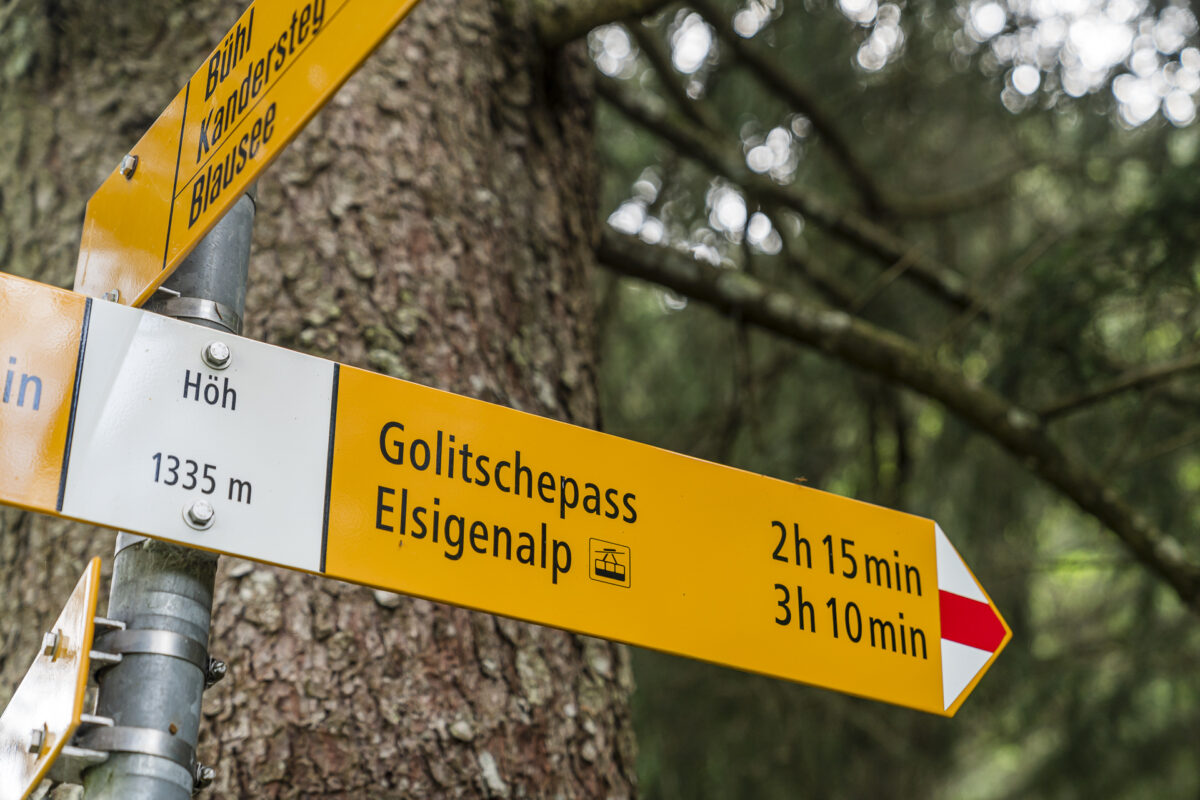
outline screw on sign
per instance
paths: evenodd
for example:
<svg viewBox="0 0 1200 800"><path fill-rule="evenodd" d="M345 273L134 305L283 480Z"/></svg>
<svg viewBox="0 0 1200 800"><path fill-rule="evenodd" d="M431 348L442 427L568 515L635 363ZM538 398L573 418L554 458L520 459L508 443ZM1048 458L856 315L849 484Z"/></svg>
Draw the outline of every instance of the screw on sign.
<svg viewBox="0 0 1200 800"><path fill-rule="evenodd" d="M128 180L132 179L137 167L138 161L138 157L134 155L126 155L122 160L119 166L118 170L121 176Z"/></svg>
<svg viewBox="0 0 1200 800"><path fill-rule="evenodd" d="M232 355L230 349L226 343L219 341L215 341L207 344L203 351L202 357L205 363L210 367L217 370L225 369L229 365Z"/></svg>
<svg viewBox="0 0 1200 800"><path fill-rule="evenodd" d="M215 519L215 511L212 505L208 501L202 500L198 500L185 507L184 512L185 519L189 525L197 530L206 530L211 527Z"/></svg>

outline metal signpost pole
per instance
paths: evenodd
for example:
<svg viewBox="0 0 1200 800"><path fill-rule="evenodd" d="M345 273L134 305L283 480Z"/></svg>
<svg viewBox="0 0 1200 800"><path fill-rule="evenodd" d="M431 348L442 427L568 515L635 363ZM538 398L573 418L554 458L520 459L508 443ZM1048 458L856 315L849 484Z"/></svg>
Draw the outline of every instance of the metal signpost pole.
<svg viewBox="0 0 1200 800"><path fill-rule="evenodd" d="M203 690L224 674L225 665L207 656L218 555L123 533L119 534L107 617L125 622L128 629L107 634L98 640L97 649L123 654L121 662L100 672L97 714L112 718L115 726L95 732L92 746L112 752L107 762L85 773L85 796L90 800L188 800L195 788L211 781L213 771L195 761ZM240 335L244 305L254 209L253 186L200 243L154 297L145 304L146 309L214 329ZM216 369L229 353L220 346L205 351L203 359ZM187 510L201 523L214 512L202 501Z"/></svg>

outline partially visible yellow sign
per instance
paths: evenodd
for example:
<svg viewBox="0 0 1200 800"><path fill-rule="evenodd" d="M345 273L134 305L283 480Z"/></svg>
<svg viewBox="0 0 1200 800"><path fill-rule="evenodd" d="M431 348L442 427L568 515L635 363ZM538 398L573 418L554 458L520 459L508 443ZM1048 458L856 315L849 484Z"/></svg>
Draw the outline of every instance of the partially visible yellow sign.
<svg viewBox="0 0 1200 800"><path fill-rule="evenodd" d="M74 387L79 364L80 344L89 300L79 295L6 275L0 283L0 502L36 510L60 507L59 498Z"/></svg>
<svg viewBox="0 0 1200 800"><path fill-rule="evenodd" d="M418 0L256 0L135 146L126 161L109 176L88 203L75 282L76 291L98 297L117 289L121 304L141 305L246 189L298 133L415 4Z"/></svg>
<svg viewBox="0 0 1200 800"><path fill-rule="evenodd" d="M0 718L0 798L26 798L37 787L80 724L87 683L100 576L100 558L94 558L80 579L58 618L43 640L40 651Z"/></svg>

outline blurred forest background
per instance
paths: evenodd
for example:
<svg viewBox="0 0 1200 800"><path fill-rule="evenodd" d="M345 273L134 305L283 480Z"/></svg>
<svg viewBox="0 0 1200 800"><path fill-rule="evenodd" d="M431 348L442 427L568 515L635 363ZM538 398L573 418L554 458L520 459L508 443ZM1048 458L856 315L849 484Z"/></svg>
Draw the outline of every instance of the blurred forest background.
<svg viewBox="0 0 1200 800"><path fill-rule="evenodd" d="M597 281L604 427L612 433L937 519L1012 625L1014 640L953 721L641 651L635 655L641 787L645 797L1195 798L1200 795L1200 374L1200 238L1195 95L1200 86L1197 20L1188 4L1133 0L695 0L686 4L642 3L627 20L593 29L588 38L600 97L596 141L603 169L601 211L607 217Z"/></svg>

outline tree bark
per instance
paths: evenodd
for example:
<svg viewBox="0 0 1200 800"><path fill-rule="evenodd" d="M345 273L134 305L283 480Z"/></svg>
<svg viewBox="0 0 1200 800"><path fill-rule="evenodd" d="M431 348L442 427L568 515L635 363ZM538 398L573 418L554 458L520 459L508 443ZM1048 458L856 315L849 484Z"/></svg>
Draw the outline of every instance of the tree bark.
<svg viewBox="0 0 1200 800"><path fill-rule="evenodd" d="M597 423L592 317L587 288L595 233L590 94L580 46L549 52L537 44L532 10L519 2L425 0L260 180L245 334L254 338L583 425ZM597 640L226 558L219 573L212 652L230 663L230 677L207 693L199 758L218 769L211 797L623 797L635 793L634 747L627 706L632 681L625 649ZM0 269L61 285L71 285L84 202L238 17L240 4L193 4L165 0L125 5L83 0L66 5L17 0L0 9ZM0 509L0 636L0 701L6 701L35 653L42 626L53 619L90 554L111 554L112 533Z"/></svg>

